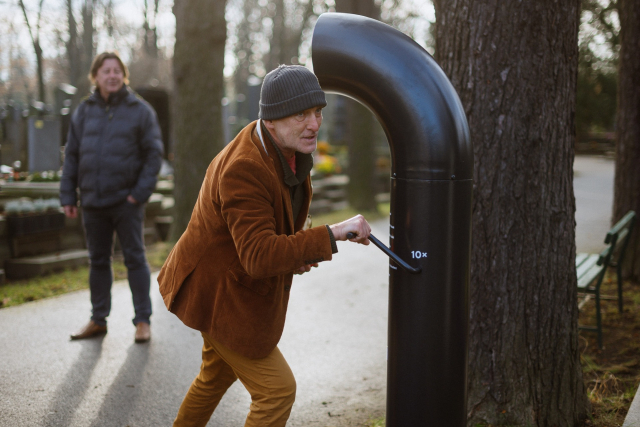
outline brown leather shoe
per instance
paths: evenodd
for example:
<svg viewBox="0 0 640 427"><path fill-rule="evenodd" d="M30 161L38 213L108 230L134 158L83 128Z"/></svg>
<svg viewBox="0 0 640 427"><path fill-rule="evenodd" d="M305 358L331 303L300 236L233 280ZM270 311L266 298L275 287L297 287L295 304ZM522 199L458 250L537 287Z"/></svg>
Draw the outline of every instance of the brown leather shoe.
<svg viewBox="0 0 640 427"><path fill-rule="evenodd" d="M106 334L107 332L107 327L96 324L93 320L90 320L88 324L82 328L79 332L75 334L70 336L71 340L75 340L84 339Z"/></svg>
<svg viewBox="0 0 640 427"><path fill-rule="evenodd" d="M136 324L135 343L141 343L148 342L150 339L150 326L148 323L142 322L138 322L140 323Z"/></svg>

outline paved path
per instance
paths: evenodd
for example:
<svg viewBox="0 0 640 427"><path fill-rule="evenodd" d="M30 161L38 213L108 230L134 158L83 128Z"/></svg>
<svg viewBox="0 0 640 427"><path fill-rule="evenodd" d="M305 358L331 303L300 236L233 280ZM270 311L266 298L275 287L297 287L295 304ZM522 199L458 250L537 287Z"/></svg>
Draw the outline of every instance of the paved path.
<svg viewBox="0 0 640 427"><path fill-rule="evenodd" d="M202 340L198 333L186 327L164 307L156 285L152 287L153 310L151 343L133 344L132 307L128 287L120 281L113 288L113 308L109 321L109 332L104 338L71 342L67 336L88 320L90 309L88 290L0 310L0 426L170 426L189 385L199 369ZM285 331L279 347L288 360L296 376L298 387L297 399L288 426L335 426L360 425L372 415L381 416L385 405L388 260L377 248L339 242L339 252L331 262L295 279ZM235 427L243 425L250 401L248 394L237 381L224 398L208 426ZM388 233L388 222L377 222L373 231L382 237Z"/></svg>
<svg viewBox="0 0 640 427"><path fill-rule="evenodd" d="M156 285L151 288L154 307L151 343L140 345L133 344L132 307L128 287L120 281L113 288L113 310L109 320L109 333L102 339L72 342L67 337L88 319L90 308L88 290L0 310L0 426L127 426L170 426L189 384L199 370L201 337L165 310ZM295 373L298 385L297 399L288 425L293 427L362 425L369 417L383 415L385 405L388 260L377 248L338 242L340 251L330 263L295 279L286 327L280 346ZM613 161L592 157L576 157L574 183L577 202L577 251L598 251L609 225L613 179ZM244 388L237 382L223 399L208 426L231 427L242 426L250 400ZM374 223L374 233L385 240L388 222Z"/></svg>
<svg viewBox="0 0 640 427"><path fill-rule="evenodd" d="M599 253L604 247L604 239L611 226L611 220L613 201L614 179L614 160L598 156L576 156L574 164L574 191L576 199L576 246L577 252Z"/></svg>

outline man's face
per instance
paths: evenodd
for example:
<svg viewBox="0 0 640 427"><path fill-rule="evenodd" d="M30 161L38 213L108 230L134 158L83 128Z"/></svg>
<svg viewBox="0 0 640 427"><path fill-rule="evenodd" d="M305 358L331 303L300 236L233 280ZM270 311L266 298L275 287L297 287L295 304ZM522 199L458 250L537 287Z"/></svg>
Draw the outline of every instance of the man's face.
<svg viewBox="0 0 640 427"><path fill-rule="evenodd" d="M322 107L313 107L291 116L276 120L265 120L265 125L270 132L279 148L285 158L290 158L297 152L309 154L316 150L317 143L318 131L322 122Z"/></svg>
<svg viewBox="0 0 640 427"><path fill-rule="evenodd" d="M96 84L100 91L101 95L105 98L107 98L109 94L118 92L122 87L124 83L124 73L118 60L110 58L103 61L102 66L99 68L95 77Z"/></svg>

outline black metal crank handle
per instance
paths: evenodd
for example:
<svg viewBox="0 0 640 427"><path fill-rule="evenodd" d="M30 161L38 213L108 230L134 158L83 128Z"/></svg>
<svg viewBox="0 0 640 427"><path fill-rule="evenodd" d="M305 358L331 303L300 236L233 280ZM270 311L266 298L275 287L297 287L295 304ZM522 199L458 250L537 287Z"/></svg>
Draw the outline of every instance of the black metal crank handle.
<svg viewBox="0 0 640 427"><path fill-rule="evenodd" d="M421 267L414 268L408 264L392 251L372 234L370 234L368 239L388 256L395 262L408 272L413 274L417 274L421 272ZM351 239L358 237L356 233L348 232L346 238Z"/></svg>

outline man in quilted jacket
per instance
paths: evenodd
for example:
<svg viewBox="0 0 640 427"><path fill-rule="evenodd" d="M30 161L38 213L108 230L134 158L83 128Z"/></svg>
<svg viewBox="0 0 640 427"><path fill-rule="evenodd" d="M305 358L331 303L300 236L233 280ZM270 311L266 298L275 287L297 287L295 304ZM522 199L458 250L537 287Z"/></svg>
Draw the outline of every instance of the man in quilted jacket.
<svg viewBox="0 0 640 427"><path fill-rule="evenodd" d="M136 328L134 339L138 344L150 340L151 301L150 296L150 273L145 254L143 235L144 208L155 187L162 160L163 146L155 112L151 106L130 90L127 85L127 69L116 53L104 51L93 60L89 77L95 88L94 93L81 103L75 111L70 124L60 189L61 204L67 217L74 218L78 216L78 190L86 239L90 257L90 285L92 312L90 322L70 338L83 339L106 334L108 317L111 307L111 287L113 280L111 267L114 233L118 235L127 269L135 313L133 323Z"/></svg>
<svg viewBox="0 0 640 427"><path fill-rule="evenodd" d="M322 122L322 109L326 104L325 95L313 73L302 66L280 66L265 76L261 92L259 120L246 126L227 147L217 155L208 168L189 225L168 257L158 279L165 305L188 326L201 332L204 341L201 370L191 385L174 421L174 426L205 426L228 387L239 378L253 399L245 426L285 426L295 399L296 386L294 376L277 346L283 330L293 275L307 273L322 262L330 260L337 251L336 240L347 240L347 233L354 233L353 242L367 244L371 227L361 215L337 224L305 228L312 192L309 174L313 163L311 154L316 148L318 131Z"/></svg>

